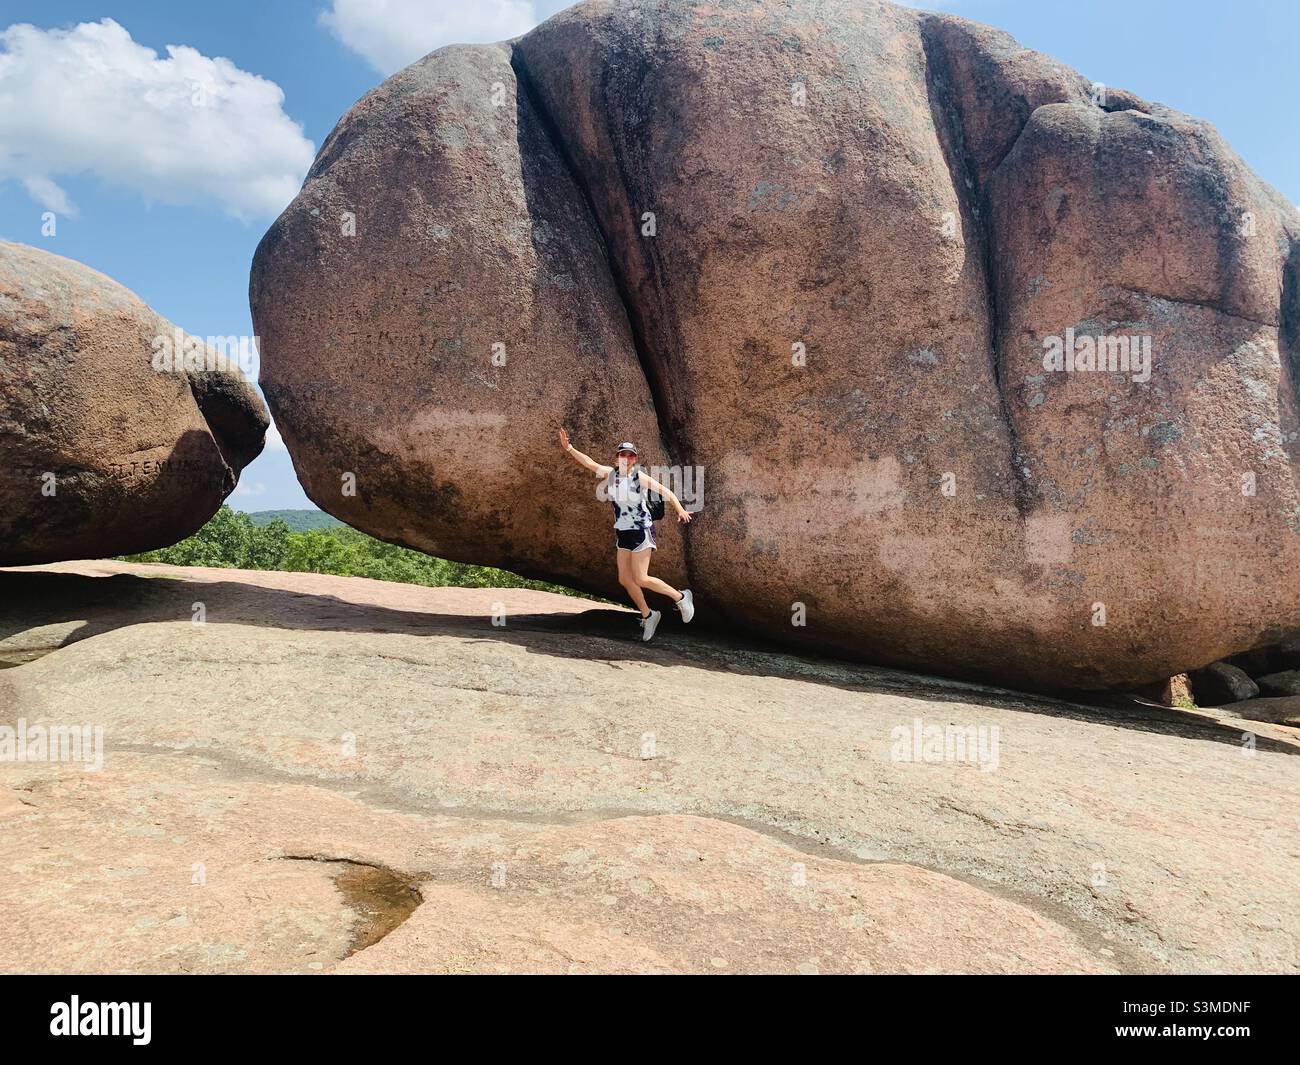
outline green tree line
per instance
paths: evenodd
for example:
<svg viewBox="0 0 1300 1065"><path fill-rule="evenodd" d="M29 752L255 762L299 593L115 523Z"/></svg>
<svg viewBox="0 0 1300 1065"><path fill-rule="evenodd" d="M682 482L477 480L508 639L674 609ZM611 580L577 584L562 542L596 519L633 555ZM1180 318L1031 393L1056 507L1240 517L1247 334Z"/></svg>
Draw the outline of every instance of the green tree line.
<svg viewBox="0 0 1300 1065"><path fill-rule="evenodd" d="M526 588L578 596L583 594L555 584L526 579L504 570L449 561L380 541L346 525L295 532L280 518L259 527L247 515L223 505L208 523L191 537L169 547L121 558L125 561L190 566L319 573L360 577L427 586Z"/></svg>

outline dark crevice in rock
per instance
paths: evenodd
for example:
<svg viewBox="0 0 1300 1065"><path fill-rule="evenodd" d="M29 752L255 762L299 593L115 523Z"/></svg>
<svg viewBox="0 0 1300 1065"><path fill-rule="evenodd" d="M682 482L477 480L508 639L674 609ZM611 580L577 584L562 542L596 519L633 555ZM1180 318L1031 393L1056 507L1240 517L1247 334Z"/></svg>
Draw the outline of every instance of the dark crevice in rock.
<svg viewBox="0 0 1300 1065"><path fill-rule="evenodd" d="M239 370L225 371L189 371L186 375L189 388L200 413L207 424L214 443L225 465L224 477L226 494L233 490L240 474L263 450L266 432L270 425L269 418Z"/></svg>
<svg viewBox="0 0 1300 1065"><path fill-rule="evenodd" d="M284 855L280 860L325 863L341 867L334 873L335 884L343 897L345 904L357 914L358 921L346 956L350 956L375 944L407 920L417 907L424 901L416 879L380 864L313 854L309 855Z"/></svg>
<svg viewBox="0 0 1300 1065"><path fill-rule="evenodd" d="M1096 106L1108 113L1118 113L1129 111L1144 115L1151 116L1153 105L1144 99L1129 91L1111 86L1104 86L1104 91Z"/></svg>
<svg viewBox="0 0 1300 1065"><path fill-rule="evenodd" d="M1297 405L1297 412L1300 413L1300 242L1292 242L1288 258L1283 265L1282 286L1279 315L1279 355L1290 374L1292 388Z"/></svg>
<svg viewBox="0 0 1300 1065"><path fill-rule="evenodd" d="M1002 330L993 235L989 218L989 203L977 167L967 144L965 116L960 99L952 89L953 72L946 47L936 31L941 21L927 14L920 21L922 45L926 59L926 75L928 99L951 182L961 205L963 217L970 221L978 242L986 290L989 355L994 384L998 395L1001 416L1007 432L1014 503L1022 518L1034 509L1034 491L1028 480L1027 464L1008 397L1001 350ZM1002 158L1009 154L1023 131L1023 125Z"/></svg>
<svg viewBox="0 0 1300 1065"><path fill-rule="evenodd" d="M1278 328L1278 323L1261 320L1237 314L1227 310L1218 303L1207 300L1199 300L1146 291L1126 285L1124 291L1143 298L1188 306L1216 312L1225 316L1255 325L1270 328Z"/></svg>
<svg viewBox="0 0 1300 1065"><path fill-rule="evenodd" d="M635 328L635 310L634 301L627 289L622 271L618 269L611 251L611 242L602 223L586 180L570 155L560 134L540 95L533 87L528 70L520 50L513 48L511 62L519 87L548 142L565 168L581 197L585 208L600 239L606 265L623 308L630 336L647 385L662 441L667 446L664 420L660 410L662 399L661 392L656 383L656 374L640 331Z"/></svg>
<svg viewBox="0 0 1300 1065"><path fill-rule="evenodd" d="M541 94L536 90L524 56L517 45L511 45L511 61L519 91L527 103L539 126L578 191L600 241L607 269L624 312L629 334L648 390L662 449L670 464L678 464L680 455L684 453L670 424L669 409L656 367L645 340L644 330L638 326L640 316L625 275L612 250L614 245L602 221L586 177L572 156L560 131ZM684 567L689 584L693 583L689 535L684 528L681 538Z"/></svg>

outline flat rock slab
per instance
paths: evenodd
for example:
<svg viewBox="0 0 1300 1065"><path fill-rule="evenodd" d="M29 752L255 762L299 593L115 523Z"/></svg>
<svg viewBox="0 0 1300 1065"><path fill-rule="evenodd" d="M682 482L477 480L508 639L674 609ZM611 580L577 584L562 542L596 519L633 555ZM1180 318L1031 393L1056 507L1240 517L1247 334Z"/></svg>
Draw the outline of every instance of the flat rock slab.
<svg viewBox="0 0 1300 1065"><path fill-rule="evenodd" d="M1 971L855 972L1298 971L1300 752L1294 729L1158 707L1085 705L788 654L666 626L649 646L636 641L633 615L572 598L520 590L434 589L318 575L182 569L99 562L0 572L0 659L22 664L0 670L0 724L102 726L103 769L68 761L0 762ZM932 727L973 726L983 742L926 761Z"/></svg>
<svg viewBox="0 0 1300 1065"><path fill-rule="evenodd" d="M1300 696L1255 698L1231 704L1224 709L1232 714L1249 720L1271 722L1295 727L1300 725Z"/></svg>
<svg viewBox="0 0 1300 1065"><path fill-rule="evenodd" d="M942 874L903 865L861 863L807 855L749 828L692 815L627 816L563 825L398 811L326 788L239 778L217 759L116 752L113 770L12 779L0 800L6 825L1 903L12 918L0 944L0 965L5 971L348 972L1096 972L1109 968L1069 930L1032 910ZM350 894L340 881L348 868L371 870L392 883L414 885L416 908L374 945L354 951L372 921L387 909L381 896Z"/></svg>

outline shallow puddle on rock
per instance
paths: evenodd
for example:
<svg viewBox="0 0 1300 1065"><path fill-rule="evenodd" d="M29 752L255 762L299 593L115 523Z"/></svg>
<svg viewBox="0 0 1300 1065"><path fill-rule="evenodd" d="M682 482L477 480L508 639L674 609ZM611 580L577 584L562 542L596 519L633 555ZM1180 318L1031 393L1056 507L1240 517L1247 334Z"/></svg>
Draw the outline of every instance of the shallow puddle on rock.
<svg viewBox="0 0 1300 1065"><path fill-rule="evenodd" d="M423 900L414 880L387 868L339 860L340 870L334 879L347 904L358 916L348 957L375 944L404 922Z"/></svg>
<svg viewBox="0 0 1300 1065"><path fill-rule="evenodd" d="M332 858L313 855L286 855L281 860L323 863L336 867L331 875L344 900L345 905L356 914L356 922L345 958L377 943L406 920L423 901L418 885L418 880L387 867L341 858Z"/></svg>

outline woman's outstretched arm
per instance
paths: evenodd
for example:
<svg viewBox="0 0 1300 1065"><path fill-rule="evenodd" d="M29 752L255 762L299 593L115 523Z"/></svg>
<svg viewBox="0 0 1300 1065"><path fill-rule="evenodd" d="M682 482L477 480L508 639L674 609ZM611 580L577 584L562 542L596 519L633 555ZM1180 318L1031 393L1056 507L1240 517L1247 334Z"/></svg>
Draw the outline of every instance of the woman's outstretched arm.
<svg viewBox="0 0 1300 1065"><path fill-rule="evenodd" d="M661 495L674 509L679 523L689 523L692 519L691 513L684 508L675 494L665 486L642 471L641 476L642 483L651 491Z"/></svg>
<svg viewBox="0 0 1300 1065"><path fill-rule="evenodd" d="M560 445L565 452L583 467L600 476L606 476L612 471L612 467L600 464L596 462L588 456L575 448L570 443L566 429L560 427L559 434Z"/></svg>

